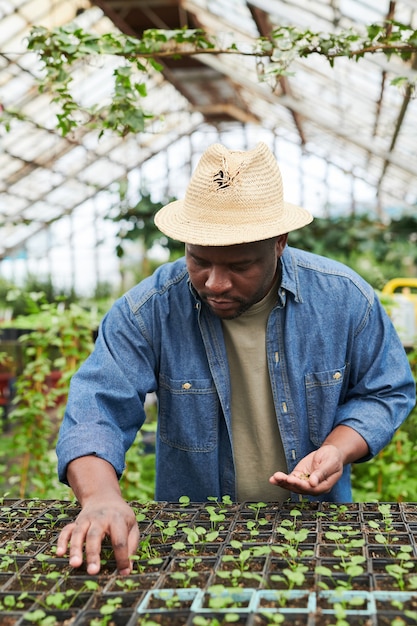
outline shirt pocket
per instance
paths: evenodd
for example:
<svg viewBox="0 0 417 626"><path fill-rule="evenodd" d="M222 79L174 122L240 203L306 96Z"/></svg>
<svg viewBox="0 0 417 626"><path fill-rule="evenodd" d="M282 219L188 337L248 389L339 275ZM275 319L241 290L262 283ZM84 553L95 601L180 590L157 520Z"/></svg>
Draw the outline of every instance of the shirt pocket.
<svg viewBox="0 0 417 626"><path fill-rule="evenodd" d="M159 383L159 436L164 443L172 447L191 452L210 452L217 446L218 434L218 417L219 403L217 393L212 379L173 379L161 374Z"/></svg>
<svg viewBox="0 0 417 626"><path fill-rule="evenodd" d="M313 372L305 375L305 383L310 437L313 444L318 447L322 444L324 440L335 427L335 417L338 406L341 402L347 371L346 365L341 368L319 372Z"/></svg>

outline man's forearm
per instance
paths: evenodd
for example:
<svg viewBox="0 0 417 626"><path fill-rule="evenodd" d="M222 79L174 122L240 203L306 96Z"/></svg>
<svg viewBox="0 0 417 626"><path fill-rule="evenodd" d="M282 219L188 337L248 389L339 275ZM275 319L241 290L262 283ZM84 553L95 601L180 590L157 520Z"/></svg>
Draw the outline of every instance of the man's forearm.
<svg viewBox="0 0 417 626"><path fill-rule="evenodd" d="M67 479L78 501L79 501L82 507L87 499L100 495L101 498L105 493L121 496L119 484L116 473L112 465L106 461L93 455L78 458L69 463L67 470Z"/></svg>
<svg viewBox="0 0 417 626"><path fill-rule="evenodd" d="M363 437L352 428L348 426L339 425L331 432L325 440L322 445L333 445L338 448L342 456L343 461L343 465L349 464L369 455L369 448L367 443Z"/></svg>

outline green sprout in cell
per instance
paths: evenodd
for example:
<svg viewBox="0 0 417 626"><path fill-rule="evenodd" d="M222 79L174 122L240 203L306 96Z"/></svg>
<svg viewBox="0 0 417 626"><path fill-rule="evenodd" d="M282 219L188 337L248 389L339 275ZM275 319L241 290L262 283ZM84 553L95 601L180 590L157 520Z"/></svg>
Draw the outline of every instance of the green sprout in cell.
<svg viewBox="0 0 417 626"><path fill-rule="evenodd" d="M262 574L250 570L254 558L266 556L270 553L271 547L267 545L254 545L244 549L242 542L233 539L230 543L231 547L236 550L236 554L224 554L221 558L221 562L228 565L231 569L218 569L216 573L219 578L227 579L233 587L239 587L242 581L253 580L261 583L263 579Z"/></svg>
<svg viewBox="0 0 417 626"><path fill-rule="evenodd" d="M415 563L412 557L412 546L402 546L400 551L396 556L396 561L393 563L388 563L385 567L386 572L394 579L396 585L401 592L407 589L411 589L413 590L417 589L417 575L408 576L413 568L414 570Z"/></svg>
<svg viewBox="0 0 417 626"><path fill-rule="evenodd" d="M286 616L282 613L276 613L264 611L260 613L263 617L265 623L269 625L273 625L280 624L284 623L285 617Z"/></svg>
<svg viewBox="0 0 417 626"><path fill-rule="evenodd" d="M89 626L106 626L112 622L114 613L122 606L122 598L119 596L116 597L108 598L106 602L100 609L100 617L93 618L89 623ZM149 622L147 626L152 626Z"/></svg>
<svg viewBox="0 0 417 626"><path fill-rule="evenodd" d="M263 502L258 502L256 503L252 503L248 504L248 508L253 511L255 512L255 518L256 522L258 520L261 509L267 507L267 504Z"/></svg>
<svg viewBox="0 0 417 626"><path fill-rule="evenodd" d="M208 588L208 608L215 610L222 610L231 608L236 609L242 608L246 605L247 601L239 598L239 591L237 594L221 585L213 585Z"/></svg>
<svg viewBox="0 0 417 626"><path fill-rule="evenodd" d="M238 614L234 613L225 613L221 620L216 617L205 617L201 615L196 615L193 619L192 626L225 626L226 624L233 623L237 622L240 618ZM158 624L154 626L159 626Z"/></svg>
<svg viewBox="0 0 417 626"><path fill-rule="evenodd" d="M57 617L53 615L49 615L42 609L37 609L33 611L24 614L24 620L33 624L36 626L57 626L58 622Z"/></svg>

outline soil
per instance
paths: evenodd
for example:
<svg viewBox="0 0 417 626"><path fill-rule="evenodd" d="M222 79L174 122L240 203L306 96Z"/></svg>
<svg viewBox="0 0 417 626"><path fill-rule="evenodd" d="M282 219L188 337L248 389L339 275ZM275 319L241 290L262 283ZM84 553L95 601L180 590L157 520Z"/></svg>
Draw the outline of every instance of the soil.
<svg viewBox="0 0 417 626"><path fill-rule="evenodd" d="M35 509L32 501L12 501L2 503L7 511L8 525L0 532L0 590L2 597L27 591L31 594L74 589L82 592L71 610L59 614L57 626L74 626L75 616L77 626L90 626L92 619L100 617L100 608L109 600L121 596L120 604L108 626L141 626L146 613L137 616L137 610L148 590L195 588L207 591L212 584L235 585L234 592L246 591L259 603L262 589L288 590L288 580L282 571L295 565L276 551L260 557L253 556L242 564L225 561L222 556L233 555L238 561L241 550L251 550L256 546L265 549L265 542L287 548L284 536L278 532L283 520L296 520L284 506L273 507L261 513L268 516L268 531L249 540L247 536L247 522L254 519L257 512L245 506L231 508L223 523L224 529L218 542L189 545L189 549L179 550L171 537L165 543L161 542L161 532L153 533L152 555L160 553L160 561L156 562L145 557L146 545L138 553L140 560L134 562L134 571L130 577L118 577L111 546L103 545L103 564L100 576L89 576L84 566L76 570L69 566L68 557L58 559L54 556L59 523L55 518L63 514L61 503L51 502ZM285 615L284 626L327 626L335 623L336 615L327 613L332 610L333 604L320 599L317 590L327 586L331 590L343 583L346 589L363 590L373 594L399 590L399 582L385 572L387 565L398 562L397 555L404 545L409 547L409 573L404 574L405 589L412 589L411 577L417 575L417 526L406 521L408 516L417 515L417 504L403 503L395 508L394 531L385 535L393 542L384 546L375 542L377 533L368 531L371 514L381 528L384 521L378 511L364 505L356 504L357 512L352 509L343 512L344 519L337 527L342 534L345 527L357 526L366 546L356 551L367 557L362 565L365 574L348 576L337 569L338 561L332 554L336 546L322 542L323 534L335 522L336 508L315 504L308 512L306 504L300 505L301 516L296 519L297 526L309 528L309 543L298 546L300 555L306 550L312 550L314 557L289 559L307 566L304 583L299 579L294 589L305 590L304 599L289 600L285 603L263 600L261 605L252 604L249 612L245 604L226 607L228 612L248 611L234 623L249 626L262 626L269 622L259 611L275 609ZM204 524L204 504L191 504L185 509L177 509L169 503L159 503L146 509L145 519L140 515L142 542L156 529L153 519L184 521L188 526ZM407 597L400 609L388 601L377 600L377 616L370 625L370 614L346 616L348 626L369 626L391 624L395 616L407 610L417 612L417 599ZM192 626L192 608L190 599L179 604L180 611L160 610L157 603L152 604L150 619L161 626ZM0 626L14 626L19 618L19 626L30 626L30 622L22 620L24 611L1 611ZM213 618L212 611L221 625L227 619L206 601L203 612L206 618ZM319 564L332 569L332 576L320 576L315 570ZM317 610L303 609L309 592L313 592L309 599L315 599ZM78 509L67 502L68 514L63 522L74 518ZM84 592L85 586L90 579L99 584L96 591ZM223 578L218 575L219 571L230 572L235 569L239 575ZM358 520L346 524L347 514L358 516ZM186 536L179 531L175 537L186 543ZM142 505L130 503L140 511ZM385 620L387 610L392 621ZM190 571L197 575L187 577ZM231 543L236 538L240 544Z"/></svg>

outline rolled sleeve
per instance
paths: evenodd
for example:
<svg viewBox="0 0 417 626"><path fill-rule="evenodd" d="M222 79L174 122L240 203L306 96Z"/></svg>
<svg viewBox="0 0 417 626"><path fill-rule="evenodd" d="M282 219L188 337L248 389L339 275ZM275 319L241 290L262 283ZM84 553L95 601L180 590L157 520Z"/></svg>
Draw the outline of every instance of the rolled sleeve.
<svg viewBox="0 0 417 626"><path fill-rule="evenodd" d="M123 443L115 437L115 433L113 428L102 425L98 432L88 424L76 424L70 430L62 432L57 446L58 466L58 476L61 482L68 484L66 476L68 464L75 459L80 457L93 455L108 461L114 468L119 479L123 472L125 452Z"/></svg>

